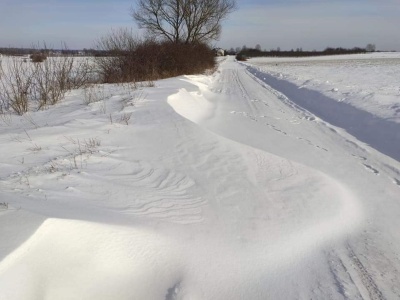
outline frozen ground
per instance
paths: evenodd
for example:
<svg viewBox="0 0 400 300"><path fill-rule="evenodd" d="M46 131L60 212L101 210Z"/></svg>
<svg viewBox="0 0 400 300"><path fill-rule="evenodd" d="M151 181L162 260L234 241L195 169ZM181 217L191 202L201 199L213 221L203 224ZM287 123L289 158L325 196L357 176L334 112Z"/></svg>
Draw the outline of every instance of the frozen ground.
<svg viewBox="0 0 400 300"><path fill-rule="evenodd" d="M21 117L3 116L0 131L1 158L0 189L0 299L278 299L398 299L400 295L400 164L395 155L383 154L375 144L362 141L360 132L333 124L300 105L301 98L290 99L293 86L283 84L274 90L268 83L268 69L239 64L229 56L213 76L185 76L156 82L155 86L134 91L128 86L105 86L101 88L102 100L86 105L83 90L71 92L62 104ZM397 139L384 145L386 150L398 149ZM312 102L312 109L326 108L327 102ZM361 111L366 107L354 105L360 92L347 100ZM379 111L368 106L369 115L383 118ZM360 76L349 64L348 72ZM338 72L332 72L332 78L339 78Z"/></svg>

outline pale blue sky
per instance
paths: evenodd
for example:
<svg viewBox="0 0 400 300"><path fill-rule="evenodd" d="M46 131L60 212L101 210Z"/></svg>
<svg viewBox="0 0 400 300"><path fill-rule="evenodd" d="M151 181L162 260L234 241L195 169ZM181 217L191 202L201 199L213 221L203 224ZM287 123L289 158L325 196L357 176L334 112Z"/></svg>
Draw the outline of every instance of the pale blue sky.
<svg viewBox="0 0 400 300"><path fill-rule="evenodd" d="M380 50L400 50L400 0L273 0L269 1L253 0L238 0L238 8L223 25L223 31L220 41L215 44L224 48L261 45L265 49L277 48L290 49L299 47L310 50L328 47L343 47L364 46L368 43L375 43ZM103 0L0 0L0 46L27 46L43 41L55 48L65 41L70 48L91 48L95 40L112 28L131 27L137 31L137 25L132 21L129 11L136 1L120 0L111 1Z"/></svg>

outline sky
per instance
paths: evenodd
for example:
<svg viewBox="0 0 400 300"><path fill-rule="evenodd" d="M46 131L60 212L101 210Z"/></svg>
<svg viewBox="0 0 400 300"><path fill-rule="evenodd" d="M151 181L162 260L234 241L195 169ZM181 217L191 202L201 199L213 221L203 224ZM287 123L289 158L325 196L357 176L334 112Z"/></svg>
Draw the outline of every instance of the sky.
<svg viewBox="0 0 400 300"><path fill-rule="evenodd" d="M279 48L285 50L300 48L304 50L322 50L328 47L364 47L369 43L375 44L378 50L400 50L400 0L251 0L237 0L238 9L224 21L222 35L213 45L227 49L245 46L254 48L257 44L267 50ZM135 4L135 0L0 0L0 47L27 47L44 42L50 47L56 48L65 42L70 49L92 48L100 37L117 28L124 27L140 32L130 15L130 10Z"/></svg>

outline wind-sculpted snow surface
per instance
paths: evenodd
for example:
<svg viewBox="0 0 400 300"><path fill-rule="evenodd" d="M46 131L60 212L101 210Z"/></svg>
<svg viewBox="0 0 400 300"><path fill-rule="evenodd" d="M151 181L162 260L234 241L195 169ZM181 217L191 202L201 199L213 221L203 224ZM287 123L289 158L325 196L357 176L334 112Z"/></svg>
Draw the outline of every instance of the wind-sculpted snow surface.
<svg viewBox="0 0 400 300"><path fill-rule="evenodd" d="M260 209L267 219L264 229L266 233L273 228L272 233L277 240L272 243L276 252L275 257L282 255L284 261L296 256L296 252L305 253L320 243L341 236L344 232L349 233L360 221L362 214L357 198L342 184L316 170L310 169L295 162L255 149L244 144L234 144L228 146L233 150L238 149L245 161L247 173L251 173L251 177L255 186L262 191L260 208L268 203L264 210ZM198 124L207 123L208 116L215 115L212 111L214 107L211 101L217 101L218 94L213 97L208 93L209 100L199 97L198 92L188 93L180 93L169 97L168 103L179 113L184 117ZM281 206L279 215L274 209L275 204ZM289 246L294 244L298 245L295 252ZM285 236L285 242L281 244L280 236ZM199 110L200 106L206 107L205 111ZM259 197L253 196L251 203ZM240 186L239 181L235 187ZM243 208L240 212L245 213ZM200 90L203 86L199 84ZM207 94L207 90L202 92ZM285 255L286 251L290 255ZM240 96L248 96L244 94Z"/></svg>
<svg viewBox="0 0 400 300"><path fill-rule="evenodd" d="M0 127L2 150L0 176L0 299L167 299L394 299L399 297L399 243L398 228L400 166L396 161L367 146L345 131L317 117L256 78L232 58L227 58L213 76L190 76L158 81L154 87L129 92L122 86L102 85L105 98L84 106L84 91L75 91L60 105L24 117L10 116Z"/></svg>

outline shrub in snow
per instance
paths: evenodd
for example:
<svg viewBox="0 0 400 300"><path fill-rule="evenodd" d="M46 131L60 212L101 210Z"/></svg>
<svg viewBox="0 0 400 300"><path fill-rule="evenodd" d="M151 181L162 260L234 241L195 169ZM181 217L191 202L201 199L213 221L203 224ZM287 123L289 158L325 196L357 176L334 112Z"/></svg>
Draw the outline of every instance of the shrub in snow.
<svg viewBox="0 0 400 300"><path fill-rule="evenodd" d="M21 115L28 111L29 107L29 101L33 86L34 76L35 70L33 64L27 64L17 58L13 58L5 63L3 61L0 65L0 71L1 75L0 80L0 99L1 111L6 111L11 108L13 110L18 114Z"/></svg>
<svg viewBox="0 0 400 300"><path fill-rule="evenodd" d="M81 60L77 62L71 57L64 56L62 57L50 57L39 63L30 63L16 57L7 59L6 61L0 62L0 111L6 112L10 109L21 116L31 108L35 109L40 109L58 103L64 97L66 92L69 90L83 86L89 79L91 72L90 63L86 60Z"/></svg>
<svg viewBox="0 0 400 300"><path fill-rule="evenodd" d="M206 69L215 67L215 61L213 52L207 45L199 43L188 44L165 41L158 41L151 39L140 39L132 35L131 31L122 29L117 31L112 31L109 35L102 38L98 43L97 47L103 54L96 57L96 68L100 75L102 83L113 83L135 81L149 81L186 74L190 74L203 73Z"/></svg>
<svg viewBox="0 0 400 300"><path fill-rule="evenodd" d="M31 54L30 57L31 61L37 63L45 61L47 58L47 56L43 53L33 53L35 54Z"/></svg>
<svg viewBox="0 0 400 300"><path fill-rule="evenodd" d="M241 53L240 53L236 55L236 60L241 61L246 61L247 60L246 56Z"/></svg>

